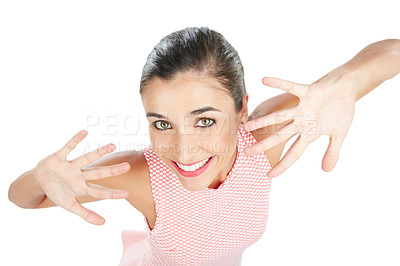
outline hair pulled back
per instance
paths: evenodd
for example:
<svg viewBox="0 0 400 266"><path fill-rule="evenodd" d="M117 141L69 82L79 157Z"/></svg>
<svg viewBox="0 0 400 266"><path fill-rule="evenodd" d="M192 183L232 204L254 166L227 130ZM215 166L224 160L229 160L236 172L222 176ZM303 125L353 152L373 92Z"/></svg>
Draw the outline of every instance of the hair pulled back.
<svg viewBox="0 0 400 266"><path fill-rule="evenodd" d="M167 80L171 80L178 74L189 72L193 72L206 77L215 79L230 94L234 101L235 105L235 111L239 112L243 105L242 98L245 94L244 70L239 56L237 52L227 40L219 33L206 27L188 27L165 36L154 48L150 53L143 68L140 84L140 95L152 79L156 77Z"/></svg>

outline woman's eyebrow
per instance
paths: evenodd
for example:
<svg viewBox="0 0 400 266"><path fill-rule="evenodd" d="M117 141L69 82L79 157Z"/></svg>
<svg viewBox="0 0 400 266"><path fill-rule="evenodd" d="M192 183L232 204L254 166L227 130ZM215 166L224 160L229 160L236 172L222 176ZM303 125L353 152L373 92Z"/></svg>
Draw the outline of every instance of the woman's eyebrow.
<svg viewBox="0 0 400 266"><path fill-rule="evenodd" d="M192 111L191 110L190 115L196 115L209 111L216 111L221 112L220 110L210 106L206 106L208 107L203 107ZM153 117L166 119L168 118L160 114L152 112L148 112L147 114L146 112L146 117Z"/></svg>
<svg viewBox="0 0 400 266"><path fill-rule="evenodd" d="M191 111L190 114L191 115L195 115L203 113L209 111L216 111L221 112L220 110L210 106L205 107L201 108Z"/></svg>

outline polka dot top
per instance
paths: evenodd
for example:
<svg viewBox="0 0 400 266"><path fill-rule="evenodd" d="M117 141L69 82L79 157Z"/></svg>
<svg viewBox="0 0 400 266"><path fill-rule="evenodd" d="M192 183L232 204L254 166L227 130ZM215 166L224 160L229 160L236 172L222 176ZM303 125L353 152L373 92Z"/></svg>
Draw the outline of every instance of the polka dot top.
<svg viewBox="0 0 400 266"><path fill-rule="evenodd" d="M262 235L266 226L269 210L269 196L271 181L266 175L271 168L269 161L264 153L253 156L244 155L244 148L257 142L251 133L239 128L237 135L237 154L234 164L223 183L217 189L207 188L201 191L190 191L184 188L175 174L153 151L151 146L144 148L144 154L149 167L152 190L156 212L156 222L152 231L146 218L147 228L144 232L129 230L122 230L123 255L119 266L136 265L241 265L242 255L245 249L257 241Z"/></svg>

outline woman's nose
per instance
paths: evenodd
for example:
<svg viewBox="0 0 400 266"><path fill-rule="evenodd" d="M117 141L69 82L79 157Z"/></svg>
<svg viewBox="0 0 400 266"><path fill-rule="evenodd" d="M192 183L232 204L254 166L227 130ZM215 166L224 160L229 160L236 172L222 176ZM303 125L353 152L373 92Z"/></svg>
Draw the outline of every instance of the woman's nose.
<svg viewBox="0 0 400 266"><path fill-rule="evenodd" d="M172 151L175 156L174 157L182 163L190 163L196 152L199 152L198 145L198 139L192 135L188 134L177 134L174 138L173 142L171 143L172 145Z"/></svg>

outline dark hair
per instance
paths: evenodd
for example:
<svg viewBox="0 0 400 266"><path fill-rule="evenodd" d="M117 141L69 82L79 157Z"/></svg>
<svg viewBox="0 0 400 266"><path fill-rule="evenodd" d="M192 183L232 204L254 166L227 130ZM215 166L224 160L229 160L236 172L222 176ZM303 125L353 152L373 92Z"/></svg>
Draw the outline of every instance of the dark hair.
<svg viewBox="0 0 400 266"><path fill-rule="evenodd" d="M167 80L172 80L177 74L194 71L196 73L207 77L214 78L220 83L233 98L235 105L235 111L238 112L242 109L243 104L242 99L246 92L244 78L244 70L239 56L237 52L227 40L219 33L206 27L191 27L174 32L161 39L161 40L150 53L144 66L140 83L140 94L142 95L144 88L155 76Z"/></svg>

